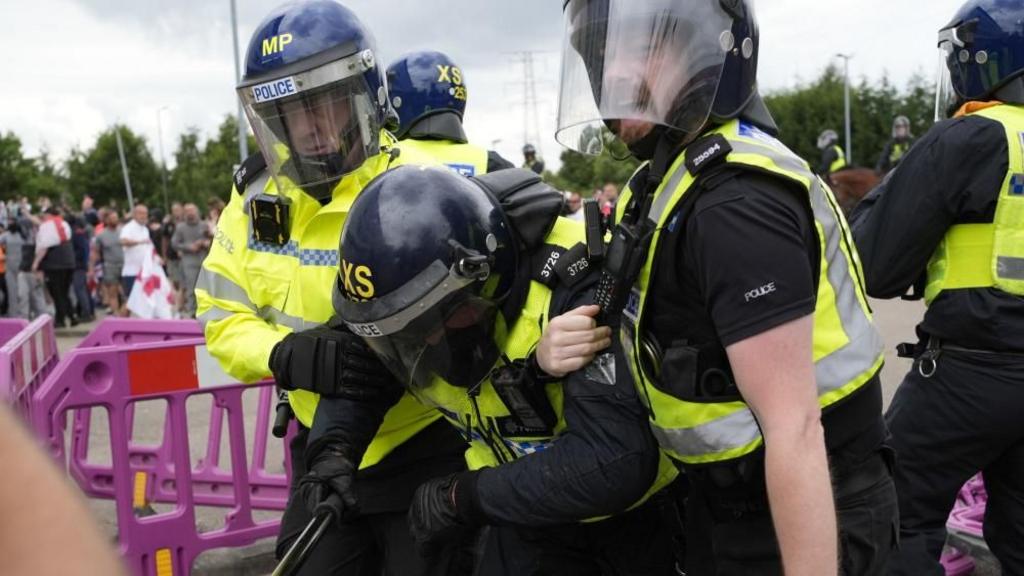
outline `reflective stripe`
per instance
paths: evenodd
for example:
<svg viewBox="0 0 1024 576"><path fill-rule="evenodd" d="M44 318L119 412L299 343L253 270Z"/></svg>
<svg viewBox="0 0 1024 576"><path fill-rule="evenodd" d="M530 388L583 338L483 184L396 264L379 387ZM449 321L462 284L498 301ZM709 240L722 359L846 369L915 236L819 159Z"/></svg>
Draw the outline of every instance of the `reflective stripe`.
<svg viewBox="0 0 1024 576"><path fill-rule="evenodd" d="M307 330L323 324L322 322L311 322L295 316L289 315L271 306L261 306L257 312L257 315L268 322L290 328L296 332Z"/></svg>
<svg viewBox="0 0 1024 576"><path fill-rule="evenodd" d="M197 316L197 319L205 332L206 326L209 322L219 321L226 319L237 313L233 311L229 311L212 305L210 309Z"/></svg>
<svg viewBox="0 0 1024 576"><path fill-rule="evenodd" d="M755 418L749 408L743 408L722 418L691 428L662 428L655 424L651 426L653 434L661 446L667 446L679 456L697 458L707 454L715 454L731 447L741 447L760 441L761 433Z"/></svg>
<svg viewBox="0 0 1024 576"><path fill-rule="evenodd" d="M997 258L997 268L999 277L1014 280L1024 280L1024 258L1002 256Z"/></svg>
<svg viewBox="0 0 1024 576"><path fill-rule="evenodd" d="M204 267L200 271L195 288L205 290L211 297L222 300L226 300L236 302L249 308L255 310L256 306L252 303L246 291L232 280L220 274L211 271Z"/></svg>

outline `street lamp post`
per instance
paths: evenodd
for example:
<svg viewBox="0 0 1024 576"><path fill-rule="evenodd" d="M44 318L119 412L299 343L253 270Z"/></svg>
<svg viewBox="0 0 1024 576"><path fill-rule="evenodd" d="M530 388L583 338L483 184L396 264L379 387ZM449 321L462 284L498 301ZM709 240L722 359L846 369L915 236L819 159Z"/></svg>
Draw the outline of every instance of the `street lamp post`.
<svg viewBox="0 0 1024 576"><path fill-rule="evenodd" d="M846 161L847 165L852 165L851 119L850 100L849 67L849 60L854 56L851 54L836 54L836 56L844 60L844 105L845 127L845 139Z"/></svg>
<svg viewBox="0 0 1024 576"><path fill-rule="evenodd" d="M245 121L241 101L239 100L237 106L237 116L239 147L239 164L242 164L248 156L247 133ZM235 0L230 0L232 36L233 41L235 72L235 83L237 83L241 78L237 27L236 4Z"/></svg>
<svg viewBox="0 0 1024 576"><path fill-rule="evenodd" d="M167 182L167 171L162 136L162 128L161 113L169 107L163 106L157 110L158 143L161 160L161 171L163 192L165 207L165 212L169 214L169 204Z"/></svg>

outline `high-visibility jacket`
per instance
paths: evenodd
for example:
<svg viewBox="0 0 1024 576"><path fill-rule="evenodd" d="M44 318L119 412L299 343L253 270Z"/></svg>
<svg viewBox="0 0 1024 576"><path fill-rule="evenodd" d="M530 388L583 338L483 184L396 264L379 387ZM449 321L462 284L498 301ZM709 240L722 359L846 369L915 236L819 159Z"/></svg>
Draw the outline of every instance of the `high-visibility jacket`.
<svg viewBox="0 0 1024 576"><path fill-rule="evenodd" d="M469 437L470 443L466 456L468 468L472 470L495 466L544 449L553 443L566 426L563 415L563 394L561 381L545 385L546 395L559 421L547 435L516 436L512 433L502 433L501 421L509 418L511 413L488 379L479 388L479 392L472 396L465 388L455 387L439 379L417 393L425 404L437 407L453 425ZM547 286L532 280L523 309L504 337L502 351L511 361L525 360L536 347L551 315L552 291ZM585 240L585 235L582 223L559 217L543 243L568 249ZM670 483L678 475L675 466L662 454L657 478L643 500ZM503 360L498 360L498 366L504 365Z"/></svg>
<svg viewBox="0 0 1024 576"><path fill-rule="evenodd" d="M906 141L901 142L893 142L889 156L889 166L895 166L909 150L912 142Z"/></svg>
<svg viewBox="0 0 1024 576"><path fill-rule="evenodd" d="M836 159L831 162L829 169L829 173L833 173L846 168L847 164L844 150L838 145L833 145L833 149L837 155Z"/></svg>
<svg viewBox="0 0 1024 576"><path fill-rule="evenodd" d="M830 190L810 169L808 165L776 139L753 126L734 120L706 134L722 136L732 149L721 161L737 169L757 171L791 181L806 191L820 244L821 263L813 325L813 356L819 403L823 410L847 397L871 380L883 362L883 342L872 321L865 293L860 263L847 224ZM687 167L685 152L676 159L657 189L647 217L656 225L646 260L623 311L620 337L642 398L649 403L652 428L665 452L685 464L704 464L735 460L756 451L764 442L759 427L747 403L733 395L726 398L679 398L667 392L640 359L645 337L645 313L651 289L653 267L659 255L659 236L685 195L698 184L700 168L695 175ZM621 218L633 192L627 189L619 204L617 217ZM702 166L708 157L697 157L692 164Z"/></svg>
<svg viewBox="0 0 1024 576"><path fill-rule="evenodd" d="M397 145L393 137L382 132L382 151L339 181L328 204L323 205L294 185L280 191L267 171L241 191L235 190L219 221L213 244L202 268L196 287L198 318L203 325L209 351L229 374L243 382L251 382L271 377L268 365L271 351L287 334L312 328L328 321L334 313L331 296L339 265L338 245L346 215L358 194L369 181L389 168L402 163L437 165L433 159L403 148L394 158L390 150ZM378 462L392 450L439 418L436 412L406 395L387 414L377 434L366 451L361 467L370 466ZM256 241L253 236L247 200L261 193L283 196L290 200L290 240L282 246ZM289 401L296 417L304 426L311 426L319 395L302 390L289 393Z"/></svg>
<svg viewBox="0 0 1024 576"><path fill-rule="evenodd" d="M411 148L420 153L430 156L459 174L470 177L487 173L488 164L488 151L471 143L460 143L446 140L406 138L400 142L403 150Z"/></svg>
<svg viewBox="0 0 1024 576"><path fill-rule="evenodd" d="M930 304L943 290L993 287L1013 295L1024 296L1024 145L1021 138L1024 133L1024 107L1004 104L979 110L971 114L995 120L1004 127L1008 145L1008 167L998 199L993 223L979 224L957 224L950 228L928 264L925 300Z"/></svg>

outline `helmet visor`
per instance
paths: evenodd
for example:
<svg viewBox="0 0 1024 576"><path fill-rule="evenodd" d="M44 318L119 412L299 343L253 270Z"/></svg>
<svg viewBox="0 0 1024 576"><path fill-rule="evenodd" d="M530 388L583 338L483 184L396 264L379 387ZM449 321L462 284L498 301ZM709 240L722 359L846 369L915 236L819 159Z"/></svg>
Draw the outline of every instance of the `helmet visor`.
<svg viewBox="0 0 1024 576"><path fill-rule="evenodd" d="M599 129L607 125L626 145L640 140L658 124L690 134L699 132L708 120L729 51L736 49L731 17L720 7L719 0L651 0L641 3L625 0L567 0L564 11L566 33L563 44L557 139L566 147L584 153L599 153L603 148Z"/></svg>
<svg viewBox="0 0 1024 576"><path fill-rule="evenodd" d="M959 50L957 44L962 44L956 35L954 30L943 30L939 36L939 50L937 68L935 116L937 122L952 116L957 103L960 99L955 90L950 71L950 66L960 66L957 62Z"/></svg>
<svg viewBox="0 0 1024 576"><path fill-rule="evenodd" d="M447 269L437 261L398 291L376 300L361 302L346 300L334 302L336 310L352 331L360 335L403 384L413 390L430 387L438 377L455 386L470 388L482 381L494 366L500 354L494 336L498 312L497 305L492 301L475 295L469 286L476 281L454 269Z"/></svg>
<svg viewBox="0 0 1024 576"><path fill-rule="evenodd" d="M380 127L374 104L376 96L371 94L358 62L359 54L305 72L239 87L238 93L253 129L256 140L279 187L283 187L282 178L299 187L307 187L333 182L356 169L369 157L378 153Z"/></svg>

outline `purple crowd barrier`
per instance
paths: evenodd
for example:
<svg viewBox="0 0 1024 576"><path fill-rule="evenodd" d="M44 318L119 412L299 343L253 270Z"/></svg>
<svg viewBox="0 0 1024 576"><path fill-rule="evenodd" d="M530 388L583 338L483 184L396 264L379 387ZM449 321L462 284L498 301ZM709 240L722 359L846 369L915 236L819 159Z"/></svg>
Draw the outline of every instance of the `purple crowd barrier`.
<svg viewBox="0 0 1024 576"><path fill-rule="evenodd" d="M31 399L36 391L58 363L58 355L53 322L49 315L42 315L30 323L20 319L0 319L0 339L4 343L0 348L0 401L10 405L29 422L31 418L30 409Z"/></svg>
<svg viewBox="0 0 1024 576"><path fill-rule="evenodd" d="M965 483L958 496L947 522L947 527L951 532L965 535L979 541L983 541L983 524L987 495L981 475L979 474ZM941 560L947 576L964 576L972 573L975 566L973 559L965 552L955 547L950 547L943 555Z"/></svg>
<svg viewBox="0 0 1024 576"><path fill-rule="evenodd" d="M134 575L187 575L196 557L209 549L247 545L277 534L280 520L255 521L253 510L283 510L287 500L288 451L284 450L284 473L272 473L266 467L272 414L276 401L272 380L243 386L224 374L206 350L198 324L191 321L106 320L62 360L32 395L29 420L52 454L60 460L88 496L114 500L121 551ZM136 403L154 400L163 407L163 436L158 444L146 444L133 438ZM208 395L210 404L209 432L202 456L193 462L190 448L188 400ZM106 410L109 424L110 464L89 462L89 435L102 437L89 415L95 408ZM222 528L202 532L196 525L196 506L228 508ZM172 503L171 511L139 518L137 512L151 503ZM64 422L69 411L75 413L70 452L65 452ZM258 388L256 414L243 408L243 391ZM246 421L253 421L251 454L246 441ZM225 438L227 443L224 459L220 451Z"/></svg>

